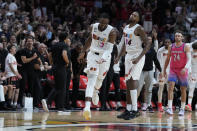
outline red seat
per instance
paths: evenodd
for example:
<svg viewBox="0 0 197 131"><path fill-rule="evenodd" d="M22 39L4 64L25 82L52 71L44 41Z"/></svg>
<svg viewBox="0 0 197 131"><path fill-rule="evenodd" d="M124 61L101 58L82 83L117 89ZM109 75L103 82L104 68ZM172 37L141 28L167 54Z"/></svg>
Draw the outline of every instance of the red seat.
<svg viewBox="0 0 197 131"><path fill-rule="evenodd" d="M88 79L86 76L82 75L80 75L80 81L79 88L82 89L86 89L87 85Z"/></svg>
<svg viewBox="0 0 197 131"><path fill-rule="evenodd" d="M91 101L91 108L100 108L101 106L101 102L99 101L97 105L94 105Z"/></svg>
<svg viewBox="0 0 197 131"><path fill-rule="evenodd" d="M80 108L84 108L85 106L85 102L82 100L77 100L76 103L77 107Z"/></svg>
<svg viewBox="0 0 197 131"><path fill-rule="evenodd" d="M126 107L126 102L124 101L119 102L121 103L122 107Z"/></svg>
<svg viewBox="0 0 197 131"><path fill-rule="evenodd" d="M54 80L54 76L49 74L45 75L47 76L47 79L52 80Z"/></svg>
<svg viewBox="0 0 197 131"><path fill-rule="evenodd" d="M109 104L111 108L116 108L117 104L115 101L109 101Z"/></svg>
<svg viewBox="0 0 197 131"><path fill-rule="evenodd" d="M69 90L72 90L73 86L73 81L71 79L70 83Z"/></svg>
<svg viewBox="0 0 197 131"><path fill-rule="evenodd" d="M110 87L109 91L114 91L115 88L114 85L113 81L110 85Z"/></svg>
<svg viewBox="0 0 197 131"><path fill-rule="evenodd" d="M120 89L122 90L126 90L126 84L125 77L120 77Z"/></svg>

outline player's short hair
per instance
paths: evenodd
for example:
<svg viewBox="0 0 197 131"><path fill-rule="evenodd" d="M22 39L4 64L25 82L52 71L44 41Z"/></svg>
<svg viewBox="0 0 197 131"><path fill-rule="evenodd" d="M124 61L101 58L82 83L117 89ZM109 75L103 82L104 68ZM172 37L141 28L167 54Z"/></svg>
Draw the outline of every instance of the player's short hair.
<svg viewBox="0 0 197 131"><path fill-rule="evenodd" d="M183 35L183 31L179 30L176 30L174 33L174 34L179 33Z"/></svg>
<svg viewBox="0 0 197 131"><path fill-rule="evenodd" d="M139 21L141 21L142 17L141 13L137 11L134 11L138 13Z"/></svg>
<svg viewBox="0 0 197 131"><path fill-rule="evenodd" d="M196 50L197 50L197 42L196 42L192 44L192 48Z"/></svg>
<svg viewBox="0 0 197 131"><path fill-rule="evenodd" d="M109 19L109 15L106 13L101 13L99 18L104 18Z"/></svg>
<svg viewBox="0 0 197 131"><path fill-rule="evenodd" d="M11 48L16 46L14 45L9 45L7 48L10 53Z"/></svg>

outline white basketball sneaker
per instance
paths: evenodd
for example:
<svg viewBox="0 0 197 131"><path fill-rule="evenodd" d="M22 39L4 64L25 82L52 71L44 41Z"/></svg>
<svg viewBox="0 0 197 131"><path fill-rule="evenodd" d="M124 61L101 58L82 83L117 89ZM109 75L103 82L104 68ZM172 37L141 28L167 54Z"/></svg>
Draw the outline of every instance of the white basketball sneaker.
<svg viewBox="0 0 197 131"><path fill-rule="evenodd" d="M99 99L99 94L98 96L99 90L95 89L94 90L92 99L92 103L95 105L98 105Z"/></svg>
<svg viewBox="0 0 197 131"><path fill-rule="evenodd" d="M41 104L42 102L42 106L44 111L49 112L47 104L45 99L42 99Z"/></svg>
<svg viewBox="0 0 197 131"><path fill-rule="evenodd" d="M91 113L90 109L86 108L84 108L83 112L83 116L86 120L90 120L91 118Z"/></svg>
<svg viewBox="0 0 197 131"><path fill-rule="evenodd" d="M167 114L172 115L173 115L173 111L172 108L168 108L166 111Z"/></svg>
<svg viewBox="0 0 197 131"><path fill-rule="evenodd" d="M180 116L184 116L184 109L180 109L179 113L177 114Z"/></svg>

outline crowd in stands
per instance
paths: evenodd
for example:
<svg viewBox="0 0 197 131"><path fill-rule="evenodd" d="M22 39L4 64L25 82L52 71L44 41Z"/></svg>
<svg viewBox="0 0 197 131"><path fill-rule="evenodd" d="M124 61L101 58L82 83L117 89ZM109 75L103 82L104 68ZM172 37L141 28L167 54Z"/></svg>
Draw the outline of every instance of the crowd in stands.
<svg viewBox="0 0 197 131"><path fill-rule="evenodd" d="M54 85L52 78L53 74L52 70L52 65L49 64L48 53L53 45L59 42L59 34L62 32L68 32L68 38L66 42L71 50L71 61L72 65L71 70L71 78L73 81L73 93L71 90L71 96L67 95L67 102L72 101L72 107L76 107L76 97L80 81L80 75L82 75L85 64L81 64L77 63L77 58L85 42L89 32L89 25L96 22L99 15L103 12L107 12L110 17L110 24L117 28L118 34L117 44L119 43L123 28L128 22L130 14L134 11L138 11L141 15L141 19L140 23L148 34L155 34L151 32L156 32L157 35L152 38L158 40L158 47L155 48L157 53L157 49L162 46L165 39L169 39L174 43L174 31L178 29L184 31L185 41L186 42L197 40L197 0L102 0L23 0L0 0L0 69L1 77L0 84L3 85L5 98L6 102L0 102L0 108L5 109L9 108L14 109L19 108L23 106L23 99L24 93L29 94L34 98L33 106L38 109L42 98L46 97ZM5 70L6 60L8 53L12 52L13 44L16 48L16 52L15 56L18 69L19 81L15 86L9 85L6 79L6 74ZM123 60L120 64L120 73L122 77L124 74L124 64ZM31 59L29 62L27 58Z"/></svg>

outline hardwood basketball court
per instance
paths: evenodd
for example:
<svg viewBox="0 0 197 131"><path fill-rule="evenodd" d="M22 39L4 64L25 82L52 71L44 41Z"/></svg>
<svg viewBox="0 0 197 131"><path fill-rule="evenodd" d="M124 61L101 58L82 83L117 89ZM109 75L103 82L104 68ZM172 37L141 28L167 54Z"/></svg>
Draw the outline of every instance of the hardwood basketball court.
<svg viewBox="0 0 197 131"><path fill-rule="evenodd" d="M0 112L0 131L16 131L29 130L33 130L38 131L36 130L58 131L62 130L69 131L123 131L144 131L148 130L153 131L176 131L180 130L197 131L197 112L186 112L183 117L178 116L177 110L174 115L170 116L165 113L155 112L153 113L141 112L141 116L131 120L127 120L117 119L116 116L122 112L115 111L92 111L92 118L90 121L86 121L82 116L82 111L55 112L46 113L42 111L36 112L29 111L21 112L23 111L11 112L8 111L4 112Z"/></svg>

